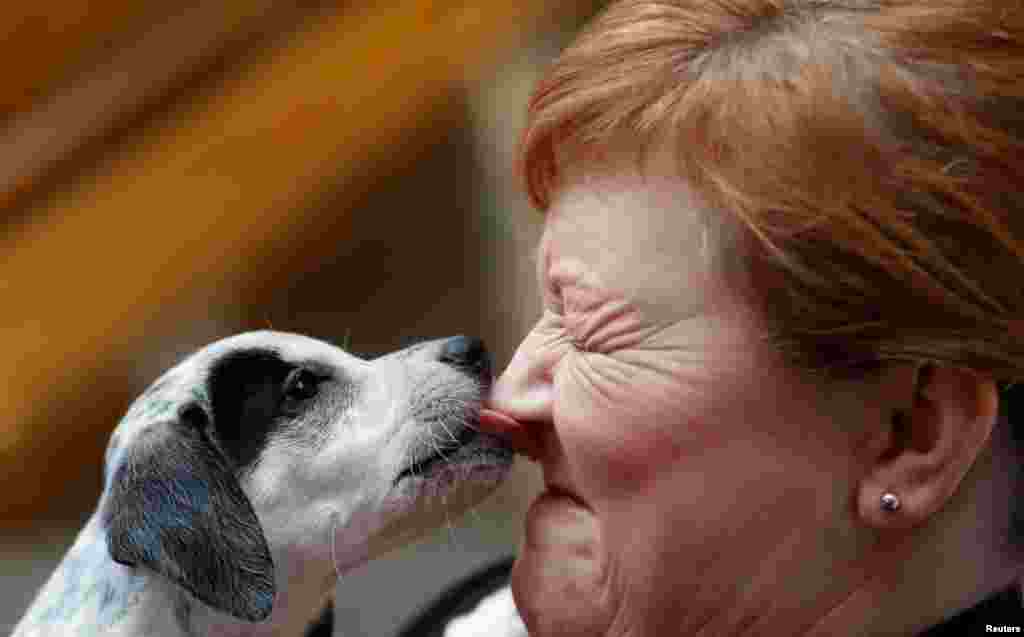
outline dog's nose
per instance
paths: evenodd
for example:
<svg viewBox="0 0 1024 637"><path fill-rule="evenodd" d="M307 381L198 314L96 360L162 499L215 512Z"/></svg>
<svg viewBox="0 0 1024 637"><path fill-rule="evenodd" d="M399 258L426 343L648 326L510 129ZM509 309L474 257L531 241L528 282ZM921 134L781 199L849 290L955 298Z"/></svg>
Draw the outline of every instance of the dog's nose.
<svg viewBox="0 0 1024 637"><path fill-rule="evenodd" d="M482 340L478 338L459 335L447 339L443 344L439 360L460 369L474 373L489 380L492 374L493 366L491 356Z"/></svg>

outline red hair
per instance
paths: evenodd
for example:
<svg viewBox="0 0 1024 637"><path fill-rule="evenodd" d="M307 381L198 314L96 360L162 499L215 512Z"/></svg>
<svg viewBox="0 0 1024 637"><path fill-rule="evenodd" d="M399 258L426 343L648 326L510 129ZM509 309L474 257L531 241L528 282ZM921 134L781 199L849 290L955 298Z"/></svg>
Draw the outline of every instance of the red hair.
<svg viewBox="0 0 1024 637"><path fill-rule="evenodd" d="M626 0L611 4L560 57L533 93L520 166L535 207L546 209L566 167L588 149L610 148L624 138L637 152L670 146L678 158L679 174L723 223L739 229L747 269L757 278L756 297L774 341L803 368L818 369L889 359L933 360L976 368L1002 380L1024 380L1024 284L1024 179L1024 4L976 0Z"/></svg>

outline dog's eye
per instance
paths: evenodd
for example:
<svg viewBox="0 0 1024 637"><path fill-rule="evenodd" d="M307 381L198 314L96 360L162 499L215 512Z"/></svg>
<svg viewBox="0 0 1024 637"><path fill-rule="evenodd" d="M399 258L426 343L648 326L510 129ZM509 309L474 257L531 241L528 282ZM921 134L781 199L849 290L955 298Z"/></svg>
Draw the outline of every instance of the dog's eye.
<svg viewBox="0 0 1024 637"><path fill-rule="evenodd" d="M288 377L285 382L284 395L285 399L292 401L301 401L309 399L316 395L318 388L321 379L311 371L299 368L293 371Z"/></svg>

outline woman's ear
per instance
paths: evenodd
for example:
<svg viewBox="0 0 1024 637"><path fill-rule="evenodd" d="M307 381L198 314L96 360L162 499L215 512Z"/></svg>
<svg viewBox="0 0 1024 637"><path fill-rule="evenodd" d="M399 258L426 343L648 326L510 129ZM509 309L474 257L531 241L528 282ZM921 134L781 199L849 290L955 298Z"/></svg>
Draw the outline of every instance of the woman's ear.
<svg viewBox="0 0 1024 637"><path fill-rule="evenodd" d="M883 413L891 416L872 431L867 449L867 470L858 487L858 512L861 520L876 528L908 528L921 524L946 505L986 446L998 416L998 392L994 380L967 368L929 364L895 363L883 369L880 380Z"/></svg>

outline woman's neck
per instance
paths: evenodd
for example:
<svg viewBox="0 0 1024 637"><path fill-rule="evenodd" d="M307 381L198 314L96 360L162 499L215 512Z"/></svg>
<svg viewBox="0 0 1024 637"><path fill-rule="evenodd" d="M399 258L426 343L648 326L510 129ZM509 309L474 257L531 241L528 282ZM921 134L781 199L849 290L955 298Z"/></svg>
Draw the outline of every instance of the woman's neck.
<svg viewBox="0 0 1024 637"><path fill-rule="evenodd" d="M881 538L868 562L871 575L808 634L817 636L841 634L862 635L918 635L953 616L1018 583L1024 561L1021 551L1013 549L1009 541L1011 530L1010 513L1017 468L1008 440L1001 439L1009 435L1006 427L996 427L992 441L960 484L957 493L926 527L910 531L898 542Z"/></svg>

